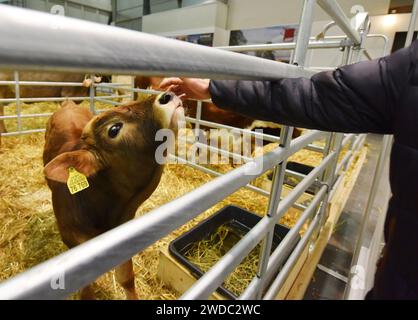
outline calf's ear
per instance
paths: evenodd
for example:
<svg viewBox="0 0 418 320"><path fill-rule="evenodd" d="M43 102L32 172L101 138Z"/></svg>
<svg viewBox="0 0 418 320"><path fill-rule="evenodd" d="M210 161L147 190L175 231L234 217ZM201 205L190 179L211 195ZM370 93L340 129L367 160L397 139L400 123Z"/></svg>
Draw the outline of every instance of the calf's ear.
<svg viewBox="0 0 418 320"><path fill-rule="evenodd" d="M100 166L99 162L94 155L90 151L86 150L77 150L79 151L66 152L57 156L46 165L44 169L44 173L46 178L59 182L66 183L68 179L69 173L69 168L73 167L79 172L83 174L87 177L89 177L95 174L100 170Z"/></svg>

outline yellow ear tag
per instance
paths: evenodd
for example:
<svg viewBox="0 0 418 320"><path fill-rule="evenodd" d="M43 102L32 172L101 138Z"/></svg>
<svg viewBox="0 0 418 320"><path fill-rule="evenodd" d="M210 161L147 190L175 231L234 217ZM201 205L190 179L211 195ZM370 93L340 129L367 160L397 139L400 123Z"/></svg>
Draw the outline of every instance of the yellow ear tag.
<svg viewBox="0 0 418 320"><path fill-rule="evenodd" d="M86 176L83 174L79 172L75 169L75 168L71 167L67 170L69 170L69 176L67 182L68 189L71 194L75 194L89 187L89 184Z"/></svg>

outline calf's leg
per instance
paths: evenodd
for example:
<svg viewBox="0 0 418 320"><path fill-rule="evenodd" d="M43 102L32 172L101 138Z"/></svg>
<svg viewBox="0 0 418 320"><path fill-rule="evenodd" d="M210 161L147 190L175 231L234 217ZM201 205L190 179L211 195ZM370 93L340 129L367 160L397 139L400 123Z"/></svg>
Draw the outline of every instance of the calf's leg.
<svg viewBox="0 0 418 320"><path fill-rule="evenodd" d="M138 297L135 290L135 281L133 269L132 261L130 258L129 260L125 262L117 267L116 268L116 276L117 280L124 290L126 295L127 300L136 300L139 298Z"/></svg>

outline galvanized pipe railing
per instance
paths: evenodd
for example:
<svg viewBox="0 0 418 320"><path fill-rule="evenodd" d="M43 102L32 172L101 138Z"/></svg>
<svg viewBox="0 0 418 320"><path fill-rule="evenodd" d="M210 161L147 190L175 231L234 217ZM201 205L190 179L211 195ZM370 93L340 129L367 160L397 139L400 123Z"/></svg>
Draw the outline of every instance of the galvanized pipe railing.
<svg viewBox="0 0 418 320"><path fill-rule="evenodd" d="M77 87L82 87L84 83L78 82L56 82L36 81L0 81L0 86L5 85L14 85L18 82L20 86L48 86Z"/></svg>
<svg viewBox="0 0 418 320"><path fill-rule="evenodd" d="M0 4L0 69L15 70L35 70L113 74L130 74L201 77L216 79L224 79L273 80L285 77L311 77L314 73L291 65L193 44L143 33L40 12L33 11Z"/></svg>
<svg viewBox="0 0 418 320"><path fill-rule="evenodd" d="M359 33L351 27L350 22L345 14L339 5L335 0L317 0L318 5L331 17L345 34L358 46L361 42L361 38Z"/></svg>
<svg viewBox="0 0 418 320"><path fill-rule="evenodd" d="M208 174L215 177L219 177L223 175L225 175L224 174L198 164L194 162L188 160L184 158L173 155L169 155L169 159L172 161L177 161L177 163L181 164L185 164L195 169L199 170ZM247 184L247 185L243 187L261 195L268 197L270 196L270 192L267 191L250 184ZM296 202L291 206L294 208L298 210L302 210L302 211L306 209L306 206L300 203ZM285 172L288 173L288 171Z"/></svg>
<svg viewBox="0 0 418 320"><path fill-rule="evenodd" d="M296 47L296 42L287 42L285 43L261 44L248 45L226 46L221 46L216 48L220 49L225 50L233 52L258 51L264 51L287 50L294 50ZM308 49L336 49L341 47L348 46L348 44L344 44L341 40L319 41L314 40L309 42Z"/></svg>
<svg viewBox="0 0 418 320"><path fill-rule="evenodd" d="M259 79L272 80L287 77L309 77L315 73L298 67L194 45L135 32L79 21L73 24L74 20L0 5L0 34L2 38L0 45L0 68L16 70L36 69L43 70L130 74L192 76L226 79ZM322 137L325 133L313 131L292 141L287 149L279 148L216 179L172 202L152 211L147 215L120 226L56 257L0 285L0 297L17 298L52 298L63 297L91 282L98 276L140 251L197 215L258 176L257 169L267 170L286 160L291 154ZM336 158L337 153L331 152L318 167L305 177L291 193L279 204L277 217L284 213L297 199ZM274 221L273 216L267 216L249 234L254 234L261 230L257 235L260 240L268 231ZM60 292L52 290L50 284L56 274L65 274L68 286ZM211 293L210 289L216 289L212 283L206 286L198 285L184 297ZM199 283L204 283L205 279L215 276L218 282L223 280L211 269ZM31 34L26 33L28 20L31 24ZM54 44L45 48L45 42ZM197 119L197 124L203 124L203 120ZM86 49L80 54L79 47ZM109 37L115 40L111 43L108 42ZM237 245L232 250L238 252ZM64 46L70 42L73 46ZM201 194L206 195L202 200ZM224 259L218 263L225 263Z"/></svg>
<svg viewBox="0 0 418 320"><path fill-rule="evenodd" d="M296 223L273 252L270 257L265 276L265 283L271 282L273 278L286 258L289 254L291 250L291 245L295 243L302 227L310 217L323 199L327 190L327 186L322 186L311 202ZM239 298L241 300L247 300L254 299L264 284L259 278L254 278L244 292Z"/></svg>
<svg viewBox="0 0 418 320"><path fill-rule="evenodd" d="M268 231L287 210L291 207L292 203L298 199L315 180L328 166L337 155L332 153L324 159L321 164L311 171L304 180L295 187L279 204L277 208L277 213L273 216L266 216L252 229L224 256L189 289L182 295L181 299L189 300L192 299L205 299L221 285L227 275L232 272L235 268L251 251L261 240Z"/></svg>
<svg viewBox="0 0 418 320"><path fill-rule="evenodd" d="M79 101L90 100L90 97L85 96L87 97L51 97L45 98L47 97L41 98L20 98L21 103L22 102L60 102L65 101L70 99L75 101ZM99 96L99 98L106 99L117 99L125 97L130 97L127 95L121 95L117 96ZM0 103L9 103L16 102L16 98L2 98L1 100L0 98Z"/></svg>
<svg viewBox="0 0 418 320"><path fill-rule="evenodd" d="M307 52L312 25L314 11L316 0L305 0L300 18L299 31L293 57L291 62L295 65L304 66ZM284 211L277 210L282 203L280 197L282 191L288 158L283 161L274 168L273 175L272 184L266 218L275 222L279 220L284 213ZM256 294L256 299L261 299L263 287L265 284L266 274L273 242L275 223L270 225L263 241L260 253L257 273L256 277L261 283ZM281 130L281 141L280 145L285 148L289 146L291 141L294 128L286 126ZM298 186L303 185L303 181L310 176L307 175Z"/></svg>

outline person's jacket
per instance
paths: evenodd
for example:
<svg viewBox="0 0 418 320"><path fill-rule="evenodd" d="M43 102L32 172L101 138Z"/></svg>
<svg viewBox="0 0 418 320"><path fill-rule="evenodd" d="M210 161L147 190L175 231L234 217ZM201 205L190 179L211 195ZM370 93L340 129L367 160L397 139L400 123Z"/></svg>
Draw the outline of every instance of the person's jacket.
<svg viewBox="0 0 418 320"><path fill-rule="evenodd" d="M219 107L237 112L257 119L276 122L292 126L339 132L394 134L394 143L391 154L390 177L392 195L385 224L385 234L386 246L376 274L374 288L367 298L384 299L418 298L418 67L418 40L409 47L383 58L342 67L334 71L318 73L310 79L301 78L293 79L286 78L276 81L211 81L209 89L213 102Z"/></svg>

